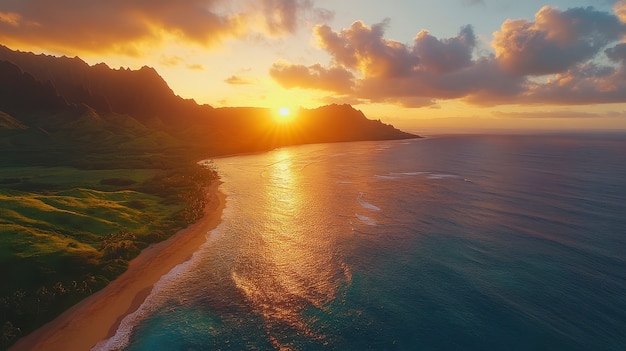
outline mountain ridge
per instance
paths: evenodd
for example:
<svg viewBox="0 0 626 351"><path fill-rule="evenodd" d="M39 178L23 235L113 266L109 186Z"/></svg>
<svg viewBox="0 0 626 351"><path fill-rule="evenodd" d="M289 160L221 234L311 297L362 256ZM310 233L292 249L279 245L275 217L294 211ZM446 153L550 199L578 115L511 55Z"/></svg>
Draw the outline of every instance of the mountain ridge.
<svg viewBox="0 0 626 351"><path fill-rule="evenodd" d="M288 125L280 125L274 122L271 109L248 107L234 107L214 108L177 95L155 69L147 66L134 70L126 68L114 69L103 63L91 66L78 57L70 58L16 51L0 45L0 74L4 79L0 83L0 111L10 116L15 122L0 123L0 136L21 140L21 144L27 143L29 136L34 139L36 129L51 137L63 131L56 139L68 138L66 144L92 152L99 150L120 150L128 154L139 154L151 151L149 145L155 143L149 135L160 135L172 149L185 149L190 158L204 157L239 152L266 150L282 146L309 143L366 140L401 139L417 137L381 122L370 120L360 111L349 105L331 105L298 111L298 121ZM148 144L134 143L135 148L112 141L136 138L142 134ZM95 135L91 142L77 137L86 134ZM108 132L117 135L112 139L102 138ZM3 125L20 125L27 128L8 128ZM42 142L40 150L52 146ZM61 124L56 128L53 121L57 121ZM93 143L101 143L97 148Z"/></svg>

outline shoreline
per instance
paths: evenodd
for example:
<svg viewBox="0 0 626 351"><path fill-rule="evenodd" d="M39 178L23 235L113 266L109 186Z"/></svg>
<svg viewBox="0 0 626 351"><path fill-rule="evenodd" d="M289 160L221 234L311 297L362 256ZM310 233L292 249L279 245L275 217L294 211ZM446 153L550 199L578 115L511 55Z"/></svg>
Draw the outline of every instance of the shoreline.
<svg viewBox="0 0 626 351"><path fill-rule="evenodd" d="M218 189L221 183L218 179L206 190L210 201L204 209L204 215L200 220L177 232L171 237L164 241L150 245L131 261L127 270L101 290L84 299L64 312L53 320L20 339L9 349L10 351L49 350L55 349L71 351L82 351L89 350L99 342L113 336L122 320L125 316L137 310L151 291L155 283L177 265L190 259L192 255L206 240L207 233L216 228L221 222L222 213L226 203L226 196Z"/></svg>

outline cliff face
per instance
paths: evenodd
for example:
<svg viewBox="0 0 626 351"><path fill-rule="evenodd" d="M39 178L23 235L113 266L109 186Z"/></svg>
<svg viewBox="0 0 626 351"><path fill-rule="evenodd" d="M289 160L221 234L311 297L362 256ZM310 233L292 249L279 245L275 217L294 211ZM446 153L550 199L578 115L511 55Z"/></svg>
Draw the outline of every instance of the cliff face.
<svg viewBox="0 0 626 351"><path fill-rule="evenodd" d="M271 110L257 108L225 108L215 109L207 105L199 105L192 100L186 100L174 94L162 77L152 68L143 66L140 70L112 69L103 63L91 66L79 58L58 57L15 51L0 45L0 110L6 123L0 123L0 135L6 139L0 144L13 146L18 153L28 149L36 150L38 144L41 149L79 149L83 159L86 153L103 152L118 152L127 154L166 153L179 149L179 154L190 158L235 152L256 151L294 144L362 140L397 139L416 137L377 121L368 120L362 113L348 105L333 105L311 110L301 109L293 125L278 125L273 119ZM17 124L22 128L8 128Z"/></svg>
<svg viewBox="0 0 626 351"><path fill-rule="evenodd" d="M110 113L127 114L139 119L146 119L178 112L181 108L188 107L190 103L175 95L166 83L153 68L143 67L139 70L119 69L112 69L103 63L91 66L79 58L58 57L15 51L0 45L0 61L7 61L17 66L22 72L26 72L39 82L45 83L49 82L59 95L66 99L68 103L87 105L102 113Z"/></svg>
<svg viewBox="0 0 626 351"><path fill-rule="evenodd" d="M32 75L23 72L15 65L6 61L0 61L0 95L0 111L10 114L15 114L27 119L34 114L41 113L56 113L68 107L67 102L63 99L49 82L43 83L35 79Z"/></svg>

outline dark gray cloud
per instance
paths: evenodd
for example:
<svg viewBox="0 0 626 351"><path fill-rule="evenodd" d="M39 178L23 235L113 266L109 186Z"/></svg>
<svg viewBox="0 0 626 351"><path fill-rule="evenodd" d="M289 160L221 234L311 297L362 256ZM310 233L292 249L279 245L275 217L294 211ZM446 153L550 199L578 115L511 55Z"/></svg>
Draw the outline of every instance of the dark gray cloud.
<svg viewBox="0 0 626 351"><path fill-rule="evenodd" d="M624 64L626 63L626 43L622 43L610 48L606 49L605 53L607 57L615 62L618 62Z"/></svg>

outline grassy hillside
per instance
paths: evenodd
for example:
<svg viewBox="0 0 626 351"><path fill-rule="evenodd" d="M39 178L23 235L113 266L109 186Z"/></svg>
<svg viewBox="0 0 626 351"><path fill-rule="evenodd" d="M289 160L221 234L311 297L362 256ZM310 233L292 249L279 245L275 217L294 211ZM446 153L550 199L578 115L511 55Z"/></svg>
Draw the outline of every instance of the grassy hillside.
<svg viewBox="0 0 626 351"><path fill-rule="evenodd" d="M11 344L15 339L49 320L76 302L101 288L124 271L129 261L150 243L161 241L179 229L198 219L207 200L203 190L217 178L214 171L196 165L179 167L168 170L148 169L85 170L69 167L0 167L0 260L0 265L3 269L0 287L0 345L4 348Z"/></svg>

